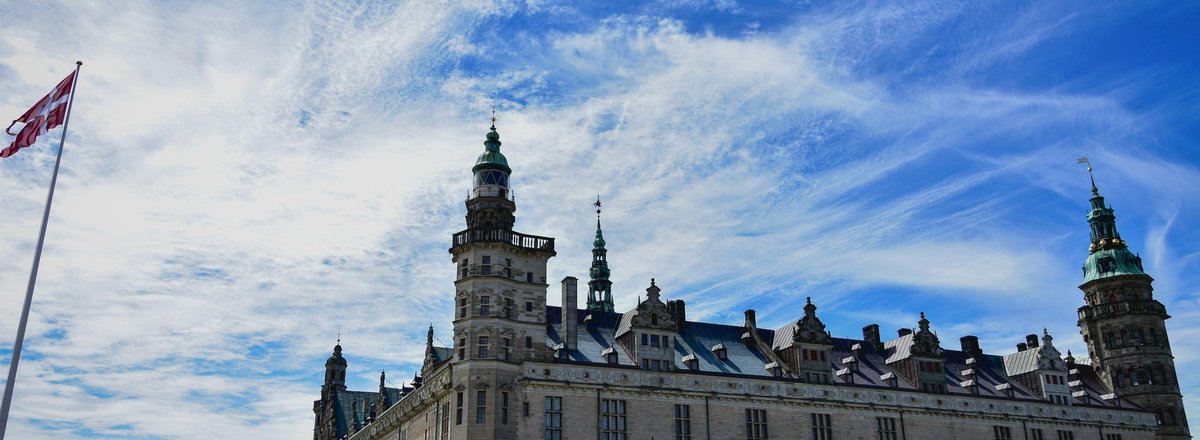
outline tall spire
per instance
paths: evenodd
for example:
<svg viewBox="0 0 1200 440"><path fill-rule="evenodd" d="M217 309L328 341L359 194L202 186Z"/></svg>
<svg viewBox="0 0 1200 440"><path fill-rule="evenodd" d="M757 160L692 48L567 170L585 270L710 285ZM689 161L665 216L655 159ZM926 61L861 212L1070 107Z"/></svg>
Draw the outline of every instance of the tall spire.
<svg viewBox="0 0 1200 440"><path fill-rule="evenodd" d="M615 311L611 293L610 271L607 264L607 251L605 247L606 243L603 237L600 219L602 204L598 195L596 201L593 205L596 207L597 223L593 251L593 258L590 272L589 291L587 305L587 309L591 311L605 311L610 312Z"/></svg>
<svg viewBox="0 0 1200 440"><path fill-rule="evenodd" d="M1140 257L1128 251L1127 242L1123 240L1117 230L1114 210L1105 204L1105 199L1099 192L1094 179L1093 168L1085 155L1077 161L1088 164L1092 195L1090 199L1091 209L1087 215L1090 231L1089 255L1083 267L1085 283L1101 278L1120 275L1140 274L1144 275Z"/></svg>

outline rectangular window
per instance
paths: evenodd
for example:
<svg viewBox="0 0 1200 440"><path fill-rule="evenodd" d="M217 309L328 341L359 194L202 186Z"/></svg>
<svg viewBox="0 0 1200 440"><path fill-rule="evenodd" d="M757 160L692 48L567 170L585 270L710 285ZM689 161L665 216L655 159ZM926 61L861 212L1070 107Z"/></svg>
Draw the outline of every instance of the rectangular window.
<svg viewBox="0 0 1200 440"><path fill-rule="evenodd" d="M897 440L899 439L896 426L896 419L888 417L876 417L877 425L878 440Z"/></svg>
<svg viewBox="0 0 1200 440"><path fill-rule="evenodd" d="M601 401L600 427L602 440L627 440L628 436L626 426L626 400L615 400L605 399Z"/></svg>
<svg viewBox="0 0 1200 440"><path fill-rule="evenodd" d="M1011 428L1006 426L993 426L995 440L1012 440Z"/></svg>
<svg viewBox="0 0 1200 440"><path fill-rule="evenodd" d="M508 411L509 407L508 404L509 396L508 392L501 392L501 420L502 424L508 424Z"/></svg>
<svg viewBox="0 0 1200 440"><path fill-rule="evenodd" d="M692 438L690 430L690 405L675 404L674 406L675 424L675 440L691 440Z"/></svg>
<svg viewBox="0 0 1200 440"><path fill-rule="evenodd" d="M465 350L466 342L465 344L466 339L464 338L460 338L459 341L458 350L458 354L459 360L461 360L465 359Z"/></svg>
<svg viewBox="0 0 1200 440"><path fill-rule="evenodd" d="M533 282L533 273L531 272L527 272L526 275L526 282L531 283Z"/></svg>
<svg viewBox="0 0 1200 440"><path fill-rule="evenodd" d="M545 398L545 440L562 440L562 397L557 397L549 396Z"/></svg>
<svg viewBox="0 0 1200 440"><path fill-rule="evenodd" d="M525 417L529 417L530 413L530 407L529 402L522 402L522 416Z"/></svg>
<svg viewBox="0 0 1200 440"><path fill-rule="evenodd" d="M1106 433L1105 440L1122 440L1122 435L1120 434L1107 434Z"/></svg>
<svg viewBox="0 0 1200 440"><path fill-rule="evenodd" d="M455 425L461 425L463 421L463 409L464 399L463 392L458 392L456 395L456 408Z"/></svg>
<svg viewBox="0 0 1200 440"><path fill-rule="evenodd" d="M532 349L533 345L531 336L526 336L525 339L525 348L528 349Z"/></svg>
<svg viewBox="0 0 1200 440"><path fill-rule="evenodd" d="M827 414L815 414L811 414L813 440L830 440L833 438L832 434L831 415Z"/></svg>
<svg viewBox="0 0 1200 440"><path fill-rule="evenodd" d="M533 310L533 302L529 301L528 300L525 304L525 310L528 312L532 312Z"/></svg>
<svg viewBox="0 0 1200 440"><path fill-rule="evenodd" d="M641 345L648 345L648 335L646 334L641 334Z"/></svg>
<svg viewBox="0 0 1200 440"><path fill-rule="evenodd" d="M650 345L654 347L659 347L660 345L660 340L659 335L651 335L650 340L651 344Z"/></svg>
<svg viewBox="0 0 1200 440"><path fill-rule="evenodd" d="M1034 428L1030 430L1031 436L1031 440L1045 440L1044 438L1044 434L1042 430L1043 429Z"/></svg>
<svg viewBox="0 0 1200 440"><path fill-rule="evenodd" d="M449 434L450 408L450 404L447 400L447 402L441 405L441 429L440 427L441 434L440 436L441 440L449 440Z"/></svg>
<svg viewBox="0 0 1200 440"><path fill-rule="evenodd" d="M490 313L490 306L491 302L490 300L490 296L482 296L480 299L480 316L488 316Z"/></svg>
<svg viewBox="0 0 1200 440"><path fill-rule="evenodd" d="M746 419L746 432L747 440L764 440L768 439L767 422L767 414L765 409L745 409Z"/></svg>
<svg viewBox="0 0 1200 440"><path fill-rule="evenodd" d="M488 356L488 336L480 336L478 340L478 358L482 359L486 359Z"/></svg>
<svg viewBox="0 0 1200 440"><path fill-rule="evenodd" d="M1074 440L1073 431L1059 430L1058 429L1057 434L1058 440Z"/></svg>
<svg viewBox="0 0 1200 440"><path fill-rule="evenodd" d="M476 423L481 424L485 423L486 419L486 390L477 390L476 417Z"/></svg>

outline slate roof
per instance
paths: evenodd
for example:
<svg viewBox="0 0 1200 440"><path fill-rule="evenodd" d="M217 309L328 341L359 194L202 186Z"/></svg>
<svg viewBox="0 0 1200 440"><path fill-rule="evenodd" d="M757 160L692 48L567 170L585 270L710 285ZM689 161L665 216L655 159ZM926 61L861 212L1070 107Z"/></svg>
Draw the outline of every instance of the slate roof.
<svg viewBox="0 0 1200 440"><path fill-rule="evenodd" d="M1003 360L1005 369L1010 375L1020 375L1038 370L1038 361L1040 352L1042 347L1039 346L1020 351L1003 356Z"/></svg>
<svg viewBox="0 0 1200 440"><path fill-rule="evenodd" d="M744 326L689 321L675 337L676 367L683 372L737 376L772 377L766 366L773 360L754 345L743 342ZM909 358L914 335L909 334L884 342L884 350L877 351L863 340L834 337L829 369L833 384L845 386L891 388L891 384L883 377L896 377L896 388L916 391L918 387L893 370L888 364ZM1005 357L985 354L972 364L968 364L968 356L962 351L945 349L943 353L947 392L951 394L973 394L983 397L1010 398L995 387L1006 385L1013 392L1012 400L1045 401L1042 397L1009 379ZM614 337L631 314L623 313L577 310L577 347L559 361L607 364L602 352L611 349L618 353L618 365L624 367L638 367L621 344L614 344ZM1084 393L1077 396L1076 403L1094 406L1137 408L1135 404L1123 399L1102 399L1104 395L1110 393L1088 365L1076 365L1071 376L1078 386L1071 389ZM562 343L561 307L547 306L547 345L553 348ZM775 330L757 329L759 337L777 347L784 346L780 341L790 341L796 326L794 322ZM683 360L693 355L699 364L696 371L689 371ZM711 348L718 345L725 347L728 359L720 360ZM1031 361L1036 369L1036 351L1026 350L1012 360L1033 356ZM843 369L854 378L849 383L834 374ZM856 359L857 371L847 363L847 359ZM853 349L855 345L862 347L857 358ZM584 319L591 314L590 325L584 325ZM976 394L968 387L973 384L978 388ZM971 370L971 376L963 375L964 370ZM784 381L794 381L798 379L780 378Z"/></svg>
<svg viewBox="0 0 1200 440"><path fill-rule="evenodd" d="M361 429L379 395L378 391L360 391L340 390L334 395L335 429L339 435L347 435L353 430ZM401 397L401 390L394 388L385 388L385 394L389 405L399 401Z"/></svg>
<svg viewBox="0 0 1200 440"><path fill-rule="evenodd" d="M453 349L445 347L433 347L434 362L435 364L451 359L453 356Z"/></svg>

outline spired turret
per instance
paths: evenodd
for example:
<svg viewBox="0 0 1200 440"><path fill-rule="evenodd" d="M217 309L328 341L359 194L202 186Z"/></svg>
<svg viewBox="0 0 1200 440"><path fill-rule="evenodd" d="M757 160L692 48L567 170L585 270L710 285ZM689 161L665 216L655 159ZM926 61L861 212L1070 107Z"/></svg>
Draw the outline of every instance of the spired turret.
<svg viewBox="0 0 1200 440"><path fill-rule="evenodd" d="M614 312L614 306L611 289L610 270L607 264L607 252L600 222L601 203L598 196L595 203L597 216L597 223L593 251L593 257L590 270L589 292L587 302L587 310L595 311Z"/></svg>
<svg viewBox="0 0 1200 440"><path fill-rule="evenodd" d="M1164 305L1153 298L1152 277L1144 272L1141 258L1131 252L1117 230L1114 210L1106 204L1092 180L1091 209L1087 216L1091 231L1089 253L1083 265L1083 280L1079 288L1083 291L1086 305L1078 309L1080 331L1089 350L1092 363L1101 379L1117 394L1157 414L1160 423L1157 439L1190 439L1189 432L1164 320L1169 318Z"/></svg>

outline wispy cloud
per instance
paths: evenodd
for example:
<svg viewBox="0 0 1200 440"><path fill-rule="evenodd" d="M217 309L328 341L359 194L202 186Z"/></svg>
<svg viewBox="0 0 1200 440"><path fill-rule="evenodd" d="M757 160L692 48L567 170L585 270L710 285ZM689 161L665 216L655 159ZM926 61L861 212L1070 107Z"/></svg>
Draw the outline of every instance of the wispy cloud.
<svg viewBox="0 0 1200 440"><path fill-rule="evenodd" d="M1046 325L1062 347L1085 353L1074 328L1079 264L1086 250L1086 177L1072 159L1090 153L1125 235L1143 254L1171 311L1172 340L1183 341L1200 323L1185 311L1198 299L1195 240L1197 162L1191 105L1197 85L1170 76L1179 66L1169 52L1152 54L1159 67L1066 74L1040 52L1049 46L1081 49L1090 35L1130 25L1128 16L1095 20L1098 10L1048 4L1019 7L930 2L907 6L839 2L802 8L694 2L633 6L557 3L355 4L316 1L298 5L65 4L39 10L0 5L0 15L22 18L0 41L0 114L19 114L79 57L85 62L10 429L20 438L194 438L218 425L228 438L287 438L307 435L324 359L340 329L351 364L351 387L371 390L382 368L398 386L420 363L425 325L448 332L452 270L446 251L449 235L461 228L470 165L481 149L488 107L498 107L504 151L514 168L519 230L558 238L549 279L583 275L589 261L592 197L601 193L618 307L627 309L654 276L667 297L688 299L689 317L738 324L744 308L757 308L764 327L794 319L809 295L836 336L857 336L861 325L910 326L926 310L949 348L959 334L976 333L990 350L1002 350ZM1 162L0 301L19 305L51 160L42 146ZM1195 352L1176 346L1180 372L1197 361ZM0 315L0 331L15 332L16 307ZM1182 376L1191 408L1200 382Z"/></svg>

